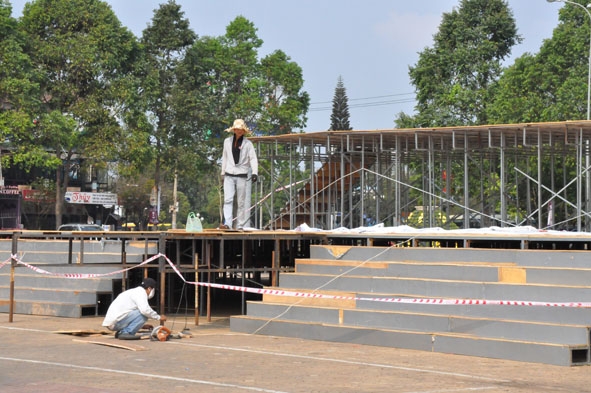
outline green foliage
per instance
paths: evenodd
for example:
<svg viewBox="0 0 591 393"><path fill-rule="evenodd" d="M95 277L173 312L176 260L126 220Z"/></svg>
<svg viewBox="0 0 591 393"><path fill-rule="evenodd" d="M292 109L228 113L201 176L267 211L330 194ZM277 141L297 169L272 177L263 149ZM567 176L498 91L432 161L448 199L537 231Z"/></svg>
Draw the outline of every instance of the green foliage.
<svg viewBox="0 0 591 393"><path fill-rule="evenodd" d="M139 41L118 20L107 3L99 0L35 0L26 4L20 21L11 17L11 8L7 0L0 0L0 140L7 141L11 153L2 157L4 165L56 171L56 215L60 221L63 200L61 196L69 181L60 177L81 157L95 168L112 168L107 163L118 162L118 187L128 208L133 203L130 213L140 225L147 202L146 192L126 188L121 184L140 184L134 180L152 174L154 184L163 186L162 205L167 204L172 176L176 169L179 175L179 198L187 200L186 211L179 211L179 221L191 210L201 211L200 207L208 207L203 214L212 223L218 221L218 162L226 129L237 118L244 118L257 134L281 134L305 127L310 96L302 91L303 75L301 68L279 49L259 59L259 51L263 43L253 23L240 15L230 22L223 36L197 38L179 5L172 0L160 5Z"/></svg>
<svg viewBox="0 0 591 393"><path fill-rule="evenodd" d="M448 220L446 213L440 209L436 209L433 213L433 218L435 222L431 224L429 222L429 218L426 212L422 210L415 210L409 214L405 224L411 227L418 229L428 227L439 227L447 229L458 229L457 225L452 221Z"/></svg>
<svg viewBox="0 0 591 393"><path fill-rule="evenodd" d="M18 31L17 21L11 17L11 7L8 2L3 0L0 4L0 119L0 141L4 147L11 150L10 156L3 154L1 166L5 168L18 164L26 168L36 165L43 165L47 155L40 146L36 145L36 141L32 132L35 113L39 95L39 87L37 81L37 75L34 71L34 67L25 51L26 37Z"/></svg>
<svg viewBox="0 0 591 393"><path fill-rule="evenodd" d="M154 186L154 182L149 173L135 177L121 177L117 185L116 191L121 204L125 207L125 215L127 223L134 223L138 228L145 229L147 225L148 217L148 212L147 210L150 205L150 194Z"/></svg>
<svg viewBox="0 0 591 393"><path fill-rule="evenodd" d="M566 4L560 9L559 24L555 29L552 38L544 41L539 53L534 55L527 53L520 57L505 71L493 93L494 99L488 109L491 123L516 123L573 120L586 118L587 104L587 85L589 61L589 39L590 19L585 9L587 2L575 1L582 6Z"/></svg>
<svg viewBox="0 0 591 393"><path fill-rule="evenodd" d="M498 79L502 72L501 61L508 56L513 45L521 41L512 13L505 0L462 0L458 8L449 13L445 13L438 31L434 37L434 45L420 53L418 63L410 68L410 79L417 92L417 115L413 118L399 115L396 121L398 126L411 127L429 127L459 125L487 124L487 108L490 98L490 89Z"/></svg>
<svg viewBox="0 0 591 393"><path fill-rule="evenodd" d="M186 128L186 134L190 136L193 153L180 172L182 188L196 207L206 206L204 215L208 222L219 222L219 168L217 164L222 152L223 140L229 135L224 130L237 118L243 118L256 135L274 135L292 132L295 128L304 127L309 103L309 95L302 91L303 77L301 68L282 51L277 50L259 60L258 51L264 42L257 37L255 25L240 15L228 25L225 36L217 37L203 37L195 41L178 68L181 85L175 110L182 121L177 126ZM263 172L265 163L260 163Z"/></svg>
<svg viewBox="0 0 591 393"><path fill-rule="evenodd" d="M349 114L348 99L344 85L343 78L339 76L335 90L332 104L331 123L330 130L350 130L352 129L349 122L350 115Z"/></svg>
<svg viewBox="0 0 591 393"><path fill-rule="evenodd" d="M192 152L190 148L190 135L187 128L181 125L176 105L180 100L177 96L182 94L179 84L180 80L177 70L178 64L184 57L186 51L192 44L196 38L195 34L189 27L189 23L178 5L172 0L158 7L155 11L151 24L143 31L141 42L143 46L144 56L141 70L144 83L144 90L145 108L148 114L148 123L150 138L152 144L155 170L154 174L156 187L160 187L162 175L167 172L172 174L177 167L185 167L184 163L178 161L185 157L190 156Z"/></svg>
<svg viewBox="0 0 591 393"><path fill-rule="evenodd" d="M118 160L116 142L123 139L121 110L126 106L120 102L128 93L123 91L124 81L133 68L133 63L137 54L137 43L132 34L120 24L110 7L104 2L97 0L37 0L26 4L19 26L27 39L26 52L38 76L39 90L37 115L38 123L32 131L36 138L24 148L38 149L49 148L55 155L55 159L46 162L53 167L57 160L61 161L67 172L75 153L85 158L88 162L103 165L108 161ZM63 191L69 182L67 177L62 180L58 169L56 188L56 224L60 225L63 203ZM21 136L21 141L26 141L25 136Z"/></svg>

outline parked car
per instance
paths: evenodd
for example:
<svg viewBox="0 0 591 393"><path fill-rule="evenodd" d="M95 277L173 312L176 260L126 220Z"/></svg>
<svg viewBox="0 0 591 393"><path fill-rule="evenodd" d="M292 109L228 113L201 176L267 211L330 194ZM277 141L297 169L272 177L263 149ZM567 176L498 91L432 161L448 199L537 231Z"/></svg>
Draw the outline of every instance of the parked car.
<svg viewBox="0 0 591 393"><path fill-rule="evenodd" d="M105 231L105 230L102 226L94 224L71 223L67 224L65 224L61 225L58 229L60 231Z"/></svg>

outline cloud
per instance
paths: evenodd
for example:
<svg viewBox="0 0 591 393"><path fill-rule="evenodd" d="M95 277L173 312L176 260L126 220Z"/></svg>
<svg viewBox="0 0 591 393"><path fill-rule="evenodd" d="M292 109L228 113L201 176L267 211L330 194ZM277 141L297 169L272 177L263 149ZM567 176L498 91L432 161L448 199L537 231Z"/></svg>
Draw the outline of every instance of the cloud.
<svg viewBox="0 0 591 393"><path fill-rule="evenodd" d="M442 16L441 14L428 14L408 13L393 11L388 14L387 19L374 25L374 30L378 37L384 40L390 46L399 50L418 52L428 46L432 45L433 40L433 36L438 30Z"/></svg>

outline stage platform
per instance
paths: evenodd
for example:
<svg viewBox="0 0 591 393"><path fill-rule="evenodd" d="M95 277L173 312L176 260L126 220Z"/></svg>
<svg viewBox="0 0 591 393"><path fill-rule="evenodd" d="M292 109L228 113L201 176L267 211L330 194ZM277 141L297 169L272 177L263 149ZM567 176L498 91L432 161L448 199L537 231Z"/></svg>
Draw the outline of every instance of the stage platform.
<svg viewBox="0 0 591 393"><path fill-rule="evenodd" d="M0 263L10 260L13 254L18 258L12 261L18 273L35 274L22 267L16 260L37 266L42 265L50 272L53 266L70 266L77 272L91 271L97 265L111 265L107 269L115 270L133 268L114 279L113 290L98 296L97 304L83 305L80 315L103 314L105 303L120 291L138 284L143 275L149 275L159 280L161 290L159 304L161 310L177 312L181 309L195 313L196 320L201 316L212 317L212 307L227 308L233 312L244 314L247 300L259 300L258 296L243 292L204 287L187 288L185 281L260 288L279 286L281 274L295 271L295 260L309 258L311 245L323 245L332 247L334 255L340 253L338 248L355 246L387 248L399 258L412 259L430 249L427 255L434 259L494 261L498 259L518 259L525 263L529 259L538 264L541 255L550 258L552 254L529 253L524 251L564 250L583 251L591 249L591 234L578 232L542 231L530 227L477 229L471 230L414 229L409 227L385 227L381 226L325 231L303 226L297 230L251 230L239 231L205 230L201 232L188 232L180 230L138 232L130 231L83 232L37 231L0 231ZM587 253L576 253L572 260L580 267L588 266ZM11 263L0 271L7 289ZM162 255L136 269L132 269L155 255ZM454 253L454 249L470 249L459 256ZM364 252L358 259L369 258L370 253ZM509 254L494 251L514 251ZM188 290L195 294L188 297ZM5 301L9 296L0 296Z"/></svg>

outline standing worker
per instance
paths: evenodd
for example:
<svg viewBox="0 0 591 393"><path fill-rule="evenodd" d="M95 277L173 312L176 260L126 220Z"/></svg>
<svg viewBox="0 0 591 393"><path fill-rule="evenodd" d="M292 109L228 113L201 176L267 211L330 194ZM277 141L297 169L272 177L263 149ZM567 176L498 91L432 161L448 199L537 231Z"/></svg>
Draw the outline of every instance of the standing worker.
<svg viewBox="0 0 591 393"><path fill-rule="evenodd" d="M163 322L167 320L166 316L157 314L149 305L148 300L154 296L156 287L156 281L149 277L144 279L140 286L125 291L119 294L109 307L102 325L112 331L115 331L115 337L124 340L136 340L141 338L136 334L144 325L149 318Z"/></svg>
<svg viewBox="0 0 591 393"><path fill-rule="evenodd" d="M224 197L223 210L224 222L220 224L219 229L230 229L234 228L241 229L248 225L249 221L250 213L246 208L247 205L246 200L251 197L247 192L247 181L256 182L258 177L258 162L254 146L251 141L245 137L250 132L243 119L236 119L231 127L225 130L228 132L233 132L233 136L225 138L223 148L221 174L223 183ZM234 225L233 206L235 196L237 204L236 225ZM248 172L251 171L250 179L248 179Z"/></svg>

